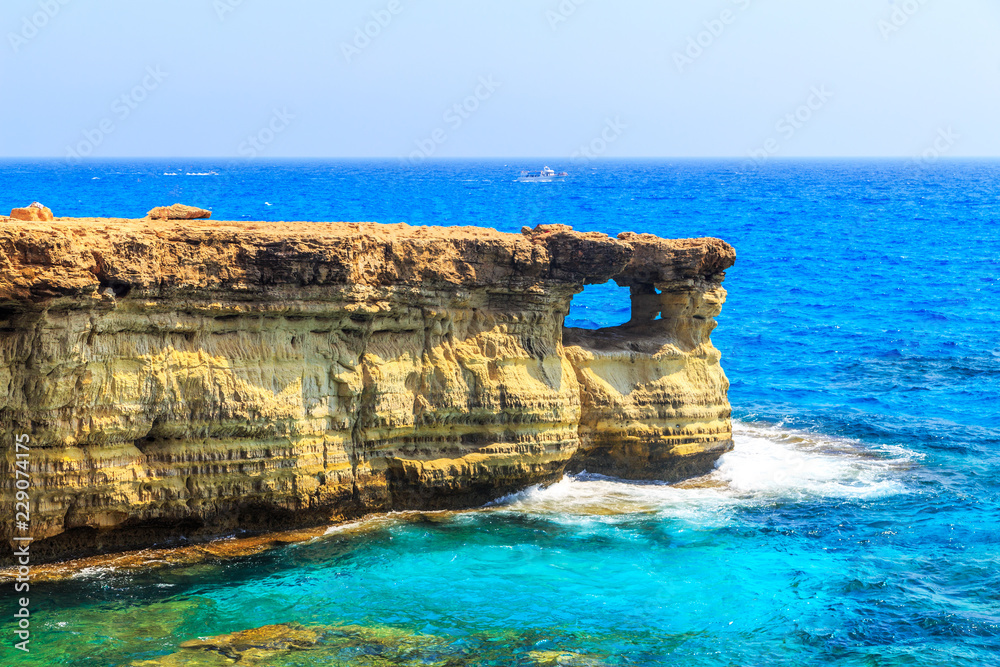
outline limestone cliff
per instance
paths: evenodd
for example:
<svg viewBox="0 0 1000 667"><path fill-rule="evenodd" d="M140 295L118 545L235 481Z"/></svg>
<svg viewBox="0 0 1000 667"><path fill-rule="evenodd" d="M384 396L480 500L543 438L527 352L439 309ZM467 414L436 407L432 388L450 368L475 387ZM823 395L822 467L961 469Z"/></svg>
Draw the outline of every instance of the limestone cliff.
<svg viewBox="0 0 1000 667"><path fill-rule="evenodd" d="M468 507L535 484L553 482L568 468L645 479L673 480L702 473L731 445L727 383L709 336L725 295L721 282L736 253L719 239L668 240L626 233L617 239L551 224L513 236L486 229L343 223L250 223L59 219L53 222L8 222L0 226L0 384L8 387L0 412L5 452L2 467L3 542L13 537L15 435L31 435L31 527L35 557L55 558L216 535L236 529L264 530L330 522L392 509ZM626 326L593 332L562 328L572 297L586 285L611 279L632 289L633 320Z"/></svg>

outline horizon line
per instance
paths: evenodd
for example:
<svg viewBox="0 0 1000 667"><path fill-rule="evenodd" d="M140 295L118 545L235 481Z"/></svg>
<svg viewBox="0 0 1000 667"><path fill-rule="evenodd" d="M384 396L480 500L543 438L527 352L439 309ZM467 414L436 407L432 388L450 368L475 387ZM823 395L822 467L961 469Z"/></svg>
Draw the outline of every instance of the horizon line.
<svg viewBox="0 0 1000 667"><path fill-rule="evenodd" d="M530 156L513 155L509 156L480 156L428 157L414 163L408 157L392 156L283 156L250 158L231 156L108 156L104 157L90 156L70 159L65 156L0 156L0 161L61 161L70 164L116 160L224 160L250 164L256 162L287 160L370 160L408 162L413 166L431 162L482 160L558 160L581 163L581 167L593 162L607 162L627 160L702 160L753 161L761 163L784 161L807 160L927 160L918 155L841 156L835 155L811 156L770 156L763 159L750 156L693 156L689 155L637 156L603 156L591 158L581 162L579 158L547 155ZM943 155L932 160L936 162L974 160L1000 160L1000 155Z"/></svg>

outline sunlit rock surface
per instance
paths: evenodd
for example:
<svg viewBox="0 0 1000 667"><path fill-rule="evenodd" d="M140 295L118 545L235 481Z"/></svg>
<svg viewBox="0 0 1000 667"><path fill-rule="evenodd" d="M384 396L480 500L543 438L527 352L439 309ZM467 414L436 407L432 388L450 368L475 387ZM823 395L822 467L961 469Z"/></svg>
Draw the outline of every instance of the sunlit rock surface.
<svg viewBox="0 0 1000 667"><path fill-rule="evenodd" d="M181 204L178 203L170 206L155 207L146 214L148 218L160 220L183 220L206 219L211 217L211 212L205 209Z"/></svg>
<svg viewBox="0 0 1000 667"><path fill-rule="evenodd" d="M14 208L11 212L9 218L22 221L53 221L54 217L51 210L38 202L34 202L30 205L22 208Z"/></svg>
<svg viewBox="0 0 1000 667"><path fill-rule="evenodd" d="M570 471L584 470L629 479L678 481L709 472L718 456L733 448L728 395L729 384L720 364L720 354L709 338L727 295L721 285L725 270L736 260L732 247L717 239L665 240L646 234L623 234L618 237L635 248L631 262L614 280L631 289L632 320L624 326L596 330L566 329L563 343L581 386L582 413L579 428L581 447L570 463Z"/></svg>
<svg viewBox="0 0 1000 667"><path fill-rule="evenodd" d="M668 240L627 233L617 239L549 224L515 235L479 228L443 228L357 223L243 223L61 218L53 222L9 222L0 228L0 380L7 387L0 413L5 441L2 535L7 542L14 533L14 435L30 434L32 553L40 560L211 537L237 529L276 530L334 522L386 510L471 507L528 486L556 481L567 468L640 479L677 480L703 473L732 444L726 379L709 336L726 294L720 284L736 253L719 239ZM632 289L632 322L597 332L563 328L573 294L610 278Z"/></svg>

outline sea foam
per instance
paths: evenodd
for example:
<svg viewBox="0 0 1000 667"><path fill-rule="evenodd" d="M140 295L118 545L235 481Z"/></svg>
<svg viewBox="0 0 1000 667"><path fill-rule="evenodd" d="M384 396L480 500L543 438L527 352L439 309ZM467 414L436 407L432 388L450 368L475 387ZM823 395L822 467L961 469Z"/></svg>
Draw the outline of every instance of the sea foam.
<svg viewBox="0 0 1000 667"><path fill-rule="evenodd" d="M572 521L586 517L590 520L613 521L622 515L653 514L705 523L725 523L733 510L750 505L829 499L872 499L907 493L907 472L918 458L916 454L897 446L869 446L854 440L787 428L780 425L734 422L734 450L722 456L712 474L678 484L628 481L584 473L567 477L547 487L534 487L499 500L491 506L501 511L539 513Z"/></svg>

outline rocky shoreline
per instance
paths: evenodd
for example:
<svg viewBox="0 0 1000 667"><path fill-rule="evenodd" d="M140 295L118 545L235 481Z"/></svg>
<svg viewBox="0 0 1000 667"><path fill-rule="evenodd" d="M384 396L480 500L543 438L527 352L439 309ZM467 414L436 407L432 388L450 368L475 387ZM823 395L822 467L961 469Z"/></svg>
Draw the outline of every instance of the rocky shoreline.
<svg viewBox="0 0 1000 667"><path fill-rule="evenodd" d="M719 239L667 240L644 234L581 233L560 225L542 225L518 235L471 227L440 228L364 223L286 223L56 218L0 224L0 376L9 388L0 415L8 454L3 461L3 540L14 537L14 436L31 436L31 550L36 562L207 539L234 531L263 532L330 524L386 511L466 508L583 469L630 479L677 481L705 473L732 444L728 384L709 336L726 295L720 284L736 253ZM613 280L632 291L632 320L624 326L592 331L563 328L572 298L587 285Z"/></svg>

